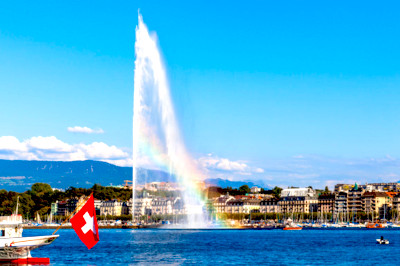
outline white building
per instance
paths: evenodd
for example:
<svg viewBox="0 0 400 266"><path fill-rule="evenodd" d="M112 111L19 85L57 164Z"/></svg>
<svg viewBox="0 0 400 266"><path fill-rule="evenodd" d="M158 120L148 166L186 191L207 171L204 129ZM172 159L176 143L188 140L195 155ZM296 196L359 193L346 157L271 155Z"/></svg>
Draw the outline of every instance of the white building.
<svg viewBox="0 0 400 266"><path fill-rule="evenodd" d="M278 213L280 212L279 203L278 205L279 200L275 198L268 198L270 199L265 199L260 202L260 212L263 213Z"/></svg>
<svg viewBox="0 0 400 266"><path fill-rule="evenodd" d="M100 208L100 215L105 216L109 215L114 216L119 216L129 214L128 209L126 205L126 202L115 200L111 200L102 202Z"/></svg>
<svg viewBox="0 0 400 266"><path fill-rule="evenodd" d="M152 213L151 211L152 215L157 214L172 214L173 212L173 206L174 200L171 198L155 198L157 199L153 199L152 204L152 209L151 207Z"/></svg>
<svg viewBox="0 0 400 266"><path fill-rule="evenodd" d="M288 197L311 197L311 198L315 196L315 191L311 188L290 188L286 189L283 189L281 192L281 198Z"/></svg>
<svg viewBox="0 0 400 266"><path fill-rule="evenodd" d="M139 215L150 215L152 210L152 204L153 198L149 197L145 197L143 198L139 198L135 199L135 217Z"/></svg>
<svg viewBox="0 0 400 266"><path fill-rule="evenodd" d="M212 204L213 206L213 211L217 213L223 213L227 212L227 204L229 201L233 201L236 199L232 196L228 195L221 195L221 196L213 200Z"/></svg>
<svg viewBox="0 0 400 266"><path fill-rule="evenodd" d="M251 189L251 193L259 193L261 190L262 189L256 186L253 186Z"/></svg>

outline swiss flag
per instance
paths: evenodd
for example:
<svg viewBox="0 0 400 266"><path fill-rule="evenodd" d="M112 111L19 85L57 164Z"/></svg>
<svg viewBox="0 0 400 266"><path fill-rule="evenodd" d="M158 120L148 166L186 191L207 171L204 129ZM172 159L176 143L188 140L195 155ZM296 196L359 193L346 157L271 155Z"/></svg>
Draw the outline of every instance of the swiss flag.
<svg viewBox="0 0 400 266"><path fill-rule="evenodd" d="M98 227L95 209L94 204L94 199L92 194L85 204L70 220L73 228L81 240L87 247L89 249L96 245L99 240Z"/></svg>

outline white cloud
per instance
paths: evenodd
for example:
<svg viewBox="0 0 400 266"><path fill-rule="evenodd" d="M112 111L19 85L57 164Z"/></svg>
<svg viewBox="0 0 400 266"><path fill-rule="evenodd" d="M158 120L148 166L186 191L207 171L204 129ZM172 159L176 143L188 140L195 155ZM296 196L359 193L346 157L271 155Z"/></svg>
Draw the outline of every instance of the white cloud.
<svg viewBox="0 0 400 266"><path fill-rule="evenodd" d="M244 163L243 163L236 161L231 161L225 158L211 157L203 157L198 160L203 167L208 168L221 170L232 171L244 171L249 167Z"/></svg>
<svg viewBox="0 0 400 266"><path fill-rule="evenodd" d="M22 151L26 151L26 147L24 144L20 143L18 139L16 137L12 136L3 136L1 137L0 138L0 151L16 151L20 152Z"/></svg>
<svg viewBox="0 0 400 266"><path fill-rule="evenodd" d="M118 165L125 166L132 166L132 160L129 153L113 145L109 145L102 142L94 142L90 144L69 144L62 141L53 136L45 137L39 136L28 139L21 142L15 136L2 136L0 139L0 159L21 160L49 160L62 161L85 160L97 160L104 161Z"/></svg>
<svg viewBox="0 0 400 266"><path fill-rule="evenodd" d="M208 154L208 156L199 158L198 163L203 167L209 170L216 170L230 172L234 172L240 175L250 175L256 173L262 173L265 171L261 168L258 168L250 167L246 162L242 161L233 161L226 158L220 158L211 154Z"/></svg>
<svg viewBox="0 0 400 266"><path fill-rule="evenodd" d="M126 158L130 155L129 154L120 149L115 146L110 146L102 142L94 142L88 145L82 144L75 145L75 146L78 150L82 150L88 158L97 159L121 159Z"/></svg>
<svg viewBox="0 0 400 266"><path fill-rule="evenodd" d="M254 172L259 173L264 173L264 169L260 168L256 168L254 171Z"/></svg>
<svg viewBox="0 0 400 266"><path fill-rule="evenodd" d="M73 147L70 145L60 140L53 136L47 137L37 136L39 137L33 137L24 142L25 145L27 145L28 149L33 150L45 150L55 152L62 152L67 153L72 151Z"/></svg>
<svg viewBox="0 0 400 266"><path fill-rule="evenodd" d="M84 127L77 126L73 127L69 127L66 129L70 132L77 133L94 134L100 134L104 133L104 130L100 128L98 129L92 129L88 127Z"/></svg>

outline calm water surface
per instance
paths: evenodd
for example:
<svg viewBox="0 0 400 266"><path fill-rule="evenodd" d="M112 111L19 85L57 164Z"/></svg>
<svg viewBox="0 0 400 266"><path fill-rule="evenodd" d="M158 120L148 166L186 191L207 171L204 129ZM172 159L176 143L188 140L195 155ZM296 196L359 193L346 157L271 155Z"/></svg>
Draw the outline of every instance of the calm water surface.
<svg viewBox="0 0 400 266"><path fill-rule="evenodd" d="M399 265L400 247L400 230L386 229L376 229L372 230L362 229L336 229L291 231L275 230L151 230L99 229L100 241L92 250L88 250L80 241L72 229L64 229L59 231L60 237L49 246L40 248L32 252L32 256L39 257L50 257L51 265L99 265L112 264L116 265L139 264L144 265L167 264L171 265L190 264L212 265L219 264L234 264L241 265L248 264L273 265ZM54 230L24 230L24 236L42 235L51 234ZM382 235L390 241L390 245L377 245L374 241Z"/></svg>

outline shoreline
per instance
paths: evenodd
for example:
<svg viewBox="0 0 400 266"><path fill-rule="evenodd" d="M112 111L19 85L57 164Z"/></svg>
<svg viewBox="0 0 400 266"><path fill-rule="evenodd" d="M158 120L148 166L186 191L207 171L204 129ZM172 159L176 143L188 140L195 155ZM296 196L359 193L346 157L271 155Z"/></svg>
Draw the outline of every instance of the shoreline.
<svg viewBox="0 0 400 266"><path fill-rule="evenodd" d="M284 228L280 226L274 227L263 227L265 228L259 227L233 227L231 228L227 227L215 228L217 227L211 228L182 228L166 227L161 225L159 226L142 226L120 225L118 226L99 226L98 229L148 229L171 230L281 230ZM316 227L303 227L302 230L368 230L372 231L383 230L400 230L400 228L387 227L385 228L376 228L354 227L330 227L326 228ZM52 229L56 230L58 227L44 226L27 226L22 229ZM72 226L63 226L58 230L67 229L73 229Z"/></svg>
<svg viewBox="0 0 400 266"><path fill-rule="evenodd" d="M118 225L120 226L98 226L99 229L139 229L138 226ZM49 226L24 226L23 229L56 229L59 227ZM59 228L59 230L64 229L73 229L72 226L63 226Z"/></svg>

